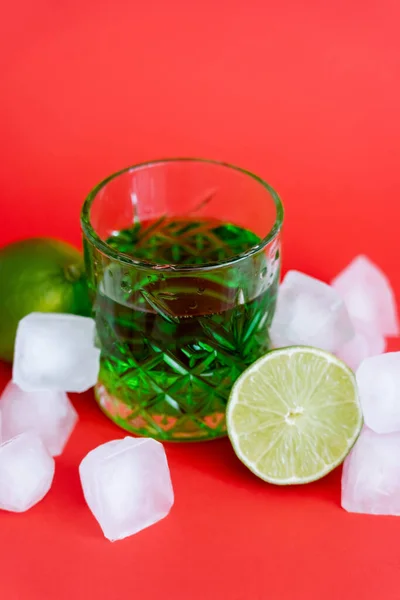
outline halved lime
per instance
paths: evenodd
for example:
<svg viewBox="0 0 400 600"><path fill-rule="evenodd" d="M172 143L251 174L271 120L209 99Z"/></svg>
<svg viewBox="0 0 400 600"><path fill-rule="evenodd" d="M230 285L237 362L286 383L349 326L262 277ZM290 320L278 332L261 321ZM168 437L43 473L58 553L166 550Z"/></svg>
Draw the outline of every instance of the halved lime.
<svg viewBox="0 0 400 600"><path fill-rule="evenodd" d="M321 478L342 462L357 439L362 426L362 414L354 374L344 363L331 354L315 348L295 346L271 351L250 366L239 378L232 389L227 409L227 423L228 433L234 449L240 460L259 477L268 482L282 485L307 483Z"/></svg>

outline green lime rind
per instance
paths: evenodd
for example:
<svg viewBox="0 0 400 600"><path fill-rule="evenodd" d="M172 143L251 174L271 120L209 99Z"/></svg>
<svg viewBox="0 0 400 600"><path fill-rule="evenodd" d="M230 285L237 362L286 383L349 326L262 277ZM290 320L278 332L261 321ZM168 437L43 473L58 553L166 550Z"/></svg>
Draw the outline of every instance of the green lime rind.
<svg viewBox="0 0 400 600"><path fill-rule="evenodd" d="M85 316L90 315L91 311L88 295L83 259L79 251L65 242L48 238L33 238L11 244L0 249L0 280L1 284L0 301L0 359L12 361L16 330L19 320L31 312L58 312L75 314Z"/></svg>

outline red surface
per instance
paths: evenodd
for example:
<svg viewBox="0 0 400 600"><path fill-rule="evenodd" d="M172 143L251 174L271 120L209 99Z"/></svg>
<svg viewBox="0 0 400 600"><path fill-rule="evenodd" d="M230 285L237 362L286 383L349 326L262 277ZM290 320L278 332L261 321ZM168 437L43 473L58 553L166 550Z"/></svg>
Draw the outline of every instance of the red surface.
<svg viewBox="0 0 400 600"><path fill-rule="evenodd" d="M366 252L386 270L400 296L400 270L398 266L400 162L400 46L398 32L400 5L394 0L353 2L229 0L123 2L15 0L2 8L1 33L0 153L1 243L36 234L52 234L80 244L78 212L87 191L104 176L130 163L169 155L199 155L234 162L262 175L280 192L286 207L284 268L296 267L328 280L358 252ZM73 398L81 419L63 456L57 459L55 482L46 499L24 515L0 513L0 595L8 600L160 598L202 600L362 599L399 600L400 519L349 515L340 508L340 470L307 487L277 488L260 482L238 463L227 441L196 445L167 445L177 504L167 520L115 545L104 539L82 496L76 466L92 447L122 434L97 411L91 394ZM0 366L1 385L10 377L9 368Z"/></svg>

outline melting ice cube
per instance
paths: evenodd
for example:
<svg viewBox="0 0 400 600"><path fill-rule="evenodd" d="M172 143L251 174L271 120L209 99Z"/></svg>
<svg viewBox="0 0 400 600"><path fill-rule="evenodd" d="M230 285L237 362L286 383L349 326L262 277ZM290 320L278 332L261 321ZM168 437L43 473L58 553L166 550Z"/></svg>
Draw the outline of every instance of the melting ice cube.
<svg viewBox="0 0 400 600"><path fill-rule="evenodd" d="M44 497L51 487L55 469L54 460L49 454L40 438L35 433L24 433L0 445L0 509L15 512L24 512L36 504Z"/></svg>
<svg viewBox="0 0 400 600"><path fill-rule="evenodd" d="M314 278L296 271L289 271L280 286L276 311L270 331L271 339L274 347L280 347L294 345L305 345L314 346L331 352L335 351L353 337L354 330L343 301L337 292L328 285Z"/></svg>
<svg viewBox="0 0 400 600"><path fill-rule="evenodd" d="M392 352L383 354L365 359L356 372L356 376L365 423L371 429L378 433L387 433L400 431L400 352Z"/></svg>
<svg viewBox="0 0 400 600"><path fill-rule="evenodd" d="M333 279L332 285L344 300L351 317L355 322L359 321L367 327L371 327L384 336L397 336L400 332L395 299L394 294L387 277L376 265L365 256L359 255L338 276Z"/></svg>
<svg viewBox="0 0 400 600"><path fill-rule="evenodd" d="M48 313L31 313L20 321L17 332L14 355L13 374L13 381L24 391L48 390L72 392L82 392L90 388L96 383L99 369L99 362L100 350L94 346L95 328L95 321L90 318L64 314Z"/></svg>
<svg viewBox="0 0 400 600"><path fill-rule="evenodd" d="M386 345L386 340L380 333L371 328L366 327L361 329L361 327L355 331L354 337L341 347L336 353L337 356L346 363L349 367L355 371L359 366L363 360L369 357L381 354L385 351Z"/></svg>
<svg viewBox="0 0 400 600"><path fill-rule="evenodd" d="M136 439L129 436L123 439L108 442L91 451L82 461L79 468L81 481L85 498L90 509L102 528L105 537L113 541L127 537L157 522L168 514L174 501L174 497L167 460L162 444L152 439Z"/></svg>
<svg viewBox="0 0 400 600"><path fill-rule="evenodd" d="M400 433L382 434L380 435L365 427L355 445L344 463L342 478L342 507L350 512L383 515L400 515Z"/></svg>
<svg viewBox="0 0 400 600"><path fill-rule="evenodd" d="M78 418L77 414L68 397L64 392L48 391L24 392L14 382L9 382L0 399L0 409L2 416L2 436L4 441L24 432L31 431L37 433L41 438L50 454L56 456L61 454L74 428Z"/></svg>

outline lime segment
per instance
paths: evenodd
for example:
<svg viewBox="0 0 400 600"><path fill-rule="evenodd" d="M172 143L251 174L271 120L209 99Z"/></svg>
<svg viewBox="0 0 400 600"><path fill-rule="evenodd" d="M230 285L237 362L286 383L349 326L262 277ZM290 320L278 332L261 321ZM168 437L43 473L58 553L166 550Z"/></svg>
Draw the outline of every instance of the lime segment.
<svg viewBox="0 0 400 600"><path fill-rule="evenodd" d="M329 353L310 347L289 347L270 352L250 366L240 377L232 389L227 409L227 424L229 436L238 457L248 468L265 481L282 485L307 483L321 478L342 462L357 439L362 426L362 416L354 374L345 364Z"/></svg>

